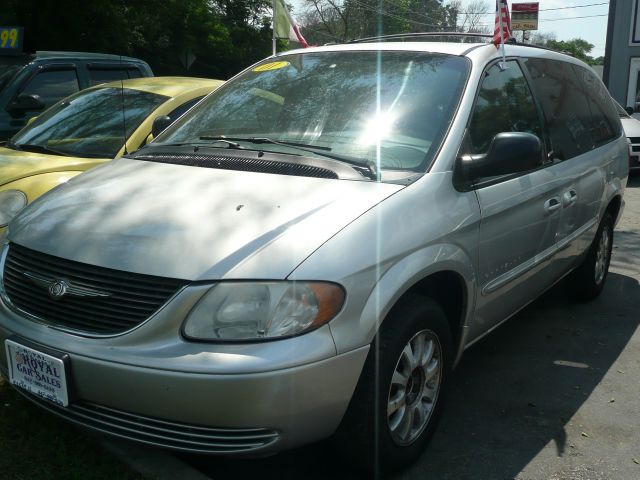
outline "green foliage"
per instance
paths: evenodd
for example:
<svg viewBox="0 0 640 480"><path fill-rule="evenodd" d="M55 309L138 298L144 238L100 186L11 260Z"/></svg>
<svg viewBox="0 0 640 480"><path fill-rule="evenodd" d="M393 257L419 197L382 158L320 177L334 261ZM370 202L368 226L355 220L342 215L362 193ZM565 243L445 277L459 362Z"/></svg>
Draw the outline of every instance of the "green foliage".
<svg viewBox="0 0 640 480"><path fill-rule="evenodd" d="M584 40L579 38L566 41L547 40L544 46L565 53L567 53L589 64L593 65L595 61L589 54L595 46Z"/></svg>
<svg viewBox="0 0 640 480"><path fill-rule="evenodd" d="M60 50L101 52L135 56L147 61L157 75L188 75L227 79L248 65L271 54L270 0L102 0L98 2L82 0L58 0L54 2L44 2L36 0L4 0L3 7L4 23L25 26L25 45L27 50ZM184 59L195 55L195 62L187 70Z"/></svg>
<svg viewBox="0 0 640 480"><path fill-rule="evenodd" d="M339 3L332 0L304 0L303 4L307 13L303 18L303 32L309 42L321 44L333 41L346 41L357 38L400 33L454 30L457 11L455 7L443 6L439 0L397 0L384 2L369 0L345 0Z"/></svg>

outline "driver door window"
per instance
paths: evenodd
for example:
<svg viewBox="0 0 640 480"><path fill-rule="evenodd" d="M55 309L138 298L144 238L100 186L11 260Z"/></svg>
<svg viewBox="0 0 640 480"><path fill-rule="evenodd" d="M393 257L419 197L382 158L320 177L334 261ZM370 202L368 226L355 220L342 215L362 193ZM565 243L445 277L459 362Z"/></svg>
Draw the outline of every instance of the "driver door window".
<svg viewBox="0 0 640 480"><path fill-rule="evenodd" d="M540 121L532 95L524 76L517 62L508 61L506 70L501 70L498 64L493 65L485 73L477 99L475 109L470 122L467 153L476 154L486 153L493 138L497 134L503 132L523 132L530 133L542 138L542 131Z"/></svg>

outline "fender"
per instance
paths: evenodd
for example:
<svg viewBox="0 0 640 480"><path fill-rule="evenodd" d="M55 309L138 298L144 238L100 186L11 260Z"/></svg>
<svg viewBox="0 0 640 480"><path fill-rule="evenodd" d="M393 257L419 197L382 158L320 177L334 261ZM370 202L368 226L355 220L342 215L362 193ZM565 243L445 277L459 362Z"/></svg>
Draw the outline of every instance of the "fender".
<svg viewBox="0 0 640 480"><path fill-rule="evenodd" d="M414 285L430 275L439 272L454 272L462 278L467 292L466 307L460 338L465 339L465 328L469 323L475 304L477 251L480 219L479 206L474 192L457 192L452 187L452 172L426 174L420 180L391 196L367 212L325 243L288 276L288 280L319 280L332 281L343 285L347 293L345 305L339 315L330 322L338 354L370 344L376 334L381 323L396 302Z"/></svg>
<svg viewBox="0 0 640 480"><path fill-rule="evenodd" d="M457 345L458 357L465 338L466 326L472 319L475 302L476 276L471 259L459 246L448 244L432 244L401 259L387 269L370 293L358 319L358 328L354 329L352 316L348 314L349 306L345 307L347 315L340 315L340 319L330 323L338 353L346 352L361 346L357 339L366 338L366 343L371 343L385 318L393 307L409 289L422 280L433 274L446 271L458 274L464 280L464 287L467 293L467 303L460 327L462 328L460 337L461 345Z"/></svg>

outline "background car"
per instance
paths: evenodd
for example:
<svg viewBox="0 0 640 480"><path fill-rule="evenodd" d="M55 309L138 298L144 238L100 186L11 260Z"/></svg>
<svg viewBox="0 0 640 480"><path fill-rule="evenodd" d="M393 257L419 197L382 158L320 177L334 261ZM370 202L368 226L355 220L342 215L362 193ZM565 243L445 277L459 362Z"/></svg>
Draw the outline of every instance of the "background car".
<svg viewBox="0 0 640 480"><path fill-rule="evenodd" d="M86 170L128 152L135 151L149 140L155 118L165 126L174 120L205 96L224 82L218 80L178 77L155 77L134 79L103 84L78 93L61 101L33 121L0 149L0 232L19 210L48 190Z"/></svg>
<svg viewBox="0 0 640 480"><path fill-rule="evenodd" d="M640 171L640 120L629 114L621 105L616 102L614 102L617 108L625 134L630 143L630 163L629 165L630 171Z"/></svg>
<svg viewBox="0 0 640 480"><path fill-rule="evenodd" d="M50 107L61 99L91 86L115 80L153 76L151 69L147 63L139 59L99 53L67 52L52 52L42 51L34 54L0 57L0 140L6 140L23 128L29 119Z"/></svg>

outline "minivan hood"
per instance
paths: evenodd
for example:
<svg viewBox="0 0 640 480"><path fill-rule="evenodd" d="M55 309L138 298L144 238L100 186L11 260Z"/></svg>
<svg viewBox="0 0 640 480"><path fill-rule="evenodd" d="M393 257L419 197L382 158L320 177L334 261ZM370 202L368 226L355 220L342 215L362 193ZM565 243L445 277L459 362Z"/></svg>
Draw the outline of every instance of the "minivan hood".
<svg viewBox="0 0 640 480"><path fill-rule="evenodd" d="M342 228L376 204L404 187L399 185L360 181L334 180L172 165L122 158L85 173L42 197L24 210L9 226L9 240L38 251L85 263L126 271L189 280L237 279L246 278L283 279L311 253Z"/></svg>
<svg viewBox="0 0 640 480"><path fill-rule="evenodd" d="M83 158L65 156L51 155L15 150L4 147L0 147L0 186L31 176L46 173L66 171L82 171L100 163L107 161L109 159Z"/></svg>

